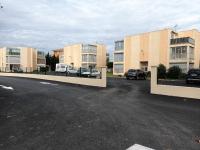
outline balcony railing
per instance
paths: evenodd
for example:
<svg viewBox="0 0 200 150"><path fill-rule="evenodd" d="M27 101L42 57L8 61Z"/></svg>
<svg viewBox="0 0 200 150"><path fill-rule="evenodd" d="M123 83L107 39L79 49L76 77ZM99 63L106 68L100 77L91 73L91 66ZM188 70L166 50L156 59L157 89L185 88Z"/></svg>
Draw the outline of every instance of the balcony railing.
<svg viewBox="0 0 200 150"><path fill-rule="evenodd" d="M195 44L195 40L189 37L183 37L185 38L181 38L171 39L170 44L173 45L180 44L184 44L188 43L194 45Z"/></svg>

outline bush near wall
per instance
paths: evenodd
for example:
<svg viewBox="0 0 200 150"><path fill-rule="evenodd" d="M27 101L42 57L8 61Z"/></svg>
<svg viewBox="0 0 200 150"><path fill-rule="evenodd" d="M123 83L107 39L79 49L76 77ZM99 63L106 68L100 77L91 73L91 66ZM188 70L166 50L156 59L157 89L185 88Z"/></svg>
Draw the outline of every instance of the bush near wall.
<svg viewBox="0 0 200 150"><path fill-rule="evenodd" d="M165 79L166 77L166 71L167 71L166 67L162 64L161 64L158 66L158 70L157 75L159 79Z"/></svg>
<svg viewBox="0 0 200 150"><path fill-rule="evenodd" d="M40 72L41 72L46 74L47 70L48 72L47 67L40 67Z"/></svg>
<svg viewBox="0 0 200 150"><path fill-rule="evenodd" d="M181 68L177 66L172 66L174 67L170 67L168 70L167 77L173 79L179 79L181 76L182 72Z"/></svg>

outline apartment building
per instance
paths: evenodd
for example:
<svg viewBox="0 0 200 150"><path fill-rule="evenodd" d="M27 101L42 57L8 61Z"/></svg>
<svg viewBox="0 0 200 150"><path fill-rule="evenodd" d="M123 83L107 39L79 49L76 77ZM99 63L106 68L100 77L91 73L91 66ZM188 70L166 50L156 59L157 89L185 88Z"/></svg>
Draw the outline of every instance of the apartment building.
<svg viewBox="0 0 200 150"><path fill-rule="evenodd" d="M14 70L22 70L25 72L31 72L38 69L38 67L45 66L46 64L45 53L40 51L38 51L34 48L24 47L2 47L4 48L0 48L0 70L2 71L6 71L8 72Z"/></svg>
<svg viewBox="0 0 200 150"><path fill-rule="evenodd" d="M52 54L51 55L59 58L59 63L64 63L64 48L62 48L58 49L52 50Z"/></svg>
<svg viewBox="0 0 200 150"><path fill-rule="evenodd" d="M183 72L187 72L191 68L200 68L200 32L196 29L185 31L177 32L170 29L162 29L164 30L155 31L136 35L128 36L121 40L115 42L114 61L113 73L116 75L123 75L129 69L141 69L145 71L150 71L151 66L157 66L160 64L164 64L168 68L172 66L179 66Z"/></svg>
<svg viewBox="0 0 200 150"><path fill-rule="evenodd" d="M76 68L82 67L86 68L93 67L105 67L106 65L106 46L102 44L76 44L72 45L69 45L64 47L64 53L63 55L64 63L67 64L71 65Z"/></svg>

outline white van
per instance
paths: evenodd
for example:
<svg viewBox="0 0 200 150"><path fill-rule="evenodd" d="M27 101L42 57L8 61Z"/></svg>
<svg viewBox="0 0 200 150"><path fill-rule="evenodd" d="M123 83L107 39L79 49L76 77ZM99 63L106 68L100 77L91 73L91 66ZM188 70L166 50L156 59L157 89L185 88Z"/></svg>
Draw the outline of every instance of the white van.
<svg viewBox="0 0 200 150"><path fill-rule="evenodd" d="M72 67L66 64L64 64L58 63L60 64L56 64L56 70L54 71L64 73L67 71L67 68L71 68Z"/></svg>
<svg viewBox="0 0 200 150"><path fill-rule="evenodd" d="M74 74L78 73L76 72L78 71L71 66L66 64L58 63L60 64L56 64L56 72L65 73L67 73L67 75Z"/></svg>

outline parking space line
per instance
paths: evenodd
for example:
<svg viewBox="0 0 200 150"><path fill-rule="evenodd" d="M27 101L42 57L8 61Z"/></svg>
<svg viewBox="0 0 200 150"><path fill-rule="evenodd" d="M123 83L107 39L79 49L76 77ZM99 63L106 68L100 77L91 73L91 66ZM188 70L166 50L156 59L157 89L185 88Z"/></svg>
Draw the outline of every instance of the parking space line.
<svg viewBox="0 0 200 150"><path fill-rule="evenodd" d="M57 86L59 84L55 84L48 82L39 82L42 84L46 85L50 85Z"/></svg>
<svg viewBox="0 0 200 150"><path fill-rule="evenodd" d="M137 144L134 144L134 145L130 147L127 149L125 150L154 150L154 149L147 147Z"/></svg>
<svg viewBox="0 0 200 150"><path fill-rule="evenodd" d="M9 87L2 85L0 85L0 87L4 88L2 89L11 90L15 90L11 87Z"/></svg>

